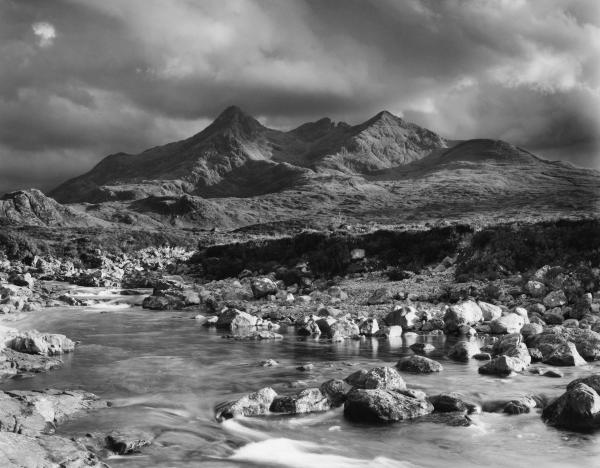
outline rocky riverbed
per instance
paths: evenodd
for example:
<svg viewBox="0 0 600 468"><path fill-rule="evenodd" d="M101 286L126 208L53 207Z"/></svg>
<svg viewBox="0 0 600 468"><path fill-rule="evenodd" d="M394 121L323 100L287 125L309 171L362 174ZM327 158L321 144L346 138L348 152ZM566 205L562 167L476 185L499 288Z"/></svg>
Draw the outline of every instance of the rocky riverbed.
<svg viewBox="0 0 600 468"><path fill-rule="evenodd" d="M70 430L68 436L54 433L66 420L73 429L85 411L100 414L108 410L108 397L120 397L120 393L103 392L99 382L67 378L80 388L53 390L34 389L36 381L58 383L46 375L60 375L66 356L71 367L81 358L78 349L89 345L90 333L75 329L76 336L54 328L58 322L47 321L57 309L64 318L70 309L76 317L84 311L112 314L135 312L135 317L160 317L162 322L187 320L194 333L221 338L221 349L235 348L255 351L257 367L297 372L299 379L280 382L275 374L264 387L232 380L234 398L214 399L210 419L224 425L243 416L279 425L279 419L324 414L340 415L349 424L369 425L368 431L381 431L381 424L419 422L454 427L476 426L480 414L502 414L515 418L533 414L543 424L561 431L589 432L600 428L600 270L587 264L547 265L529 271L508 272L493 280L456 277L457 255L415 271L372 267L364 248L350 251L351 264L341 276L317 276L306 261L292 266L276 265L269 271L245 270L233 277L208 281L194 264L191 251L161 247L118 256L95 251L83 265L47 256L25 262L1 261L0 306L5 324L0 329L0 370L4 392L0 405L0 454L13 466L102 466L118 453L117 465L136 466L136 462L122 462L134 454L155 453L160 434L148 427L107 427L94 431L88 423L83 433ZM347 373L335 367L330 370L311 360L282 363L276 347L291 340L309 344L312 351L330 352L333 346L357 346L360 350L385 348L385 359L349 360ZM465 391L465 381L441 381L439 386L423 385L421 379L456 372L478 388L477 396ZM259 363L260 347L275 351ZM511 392L498 391L498 385L510 385ZM172 345L188 348L177 336ZM100 393L101 399L85 391Z"/></svg>

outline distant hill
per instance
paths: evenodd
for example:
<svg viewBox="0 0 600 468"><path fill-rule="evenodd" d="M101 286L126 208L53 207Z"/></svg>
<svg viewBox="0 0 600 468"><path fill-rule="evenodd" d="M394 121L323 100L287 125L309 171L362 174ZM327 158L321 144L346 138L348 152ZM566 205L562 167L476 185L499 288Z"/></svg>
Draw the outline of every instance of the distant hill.
<svg viewBox="0 0 600 468"><path fill-rule="evenodd" d="M384 111L361 124L351 125L324 118L285 132L268 128L233 105L226 109L205 129L187 139L152 148L138 154L117 153L106 157L87 173L66 182L50 192L50 196L80 213L106 221L138 227L214 227L233 228L268 223L289 222L293 224L321 225L344 220L348 222L398 224L414 222L506 220L511 219L544 219L548 217L597 215L600 201L600 173L563 163L547 161L507 142L487 139L451 140Z"/></svg>

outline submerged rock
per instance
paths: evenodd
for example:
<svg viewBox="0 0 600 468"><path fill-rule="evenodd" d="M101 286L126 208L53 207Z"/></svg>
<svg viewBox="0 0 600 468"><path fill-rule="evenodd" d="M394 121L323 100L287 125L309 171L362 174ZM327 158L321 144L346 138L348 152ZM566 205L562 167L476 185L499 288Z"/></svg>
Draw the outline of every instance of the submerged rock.
<svg viewBox="0 0 600 468"><path fill-rule="evenodd" d="M476 342L470 341L460 341L450 348L448 355L449 358L459 361L467 361L475 355L480 353L480 349Z"/></svg>

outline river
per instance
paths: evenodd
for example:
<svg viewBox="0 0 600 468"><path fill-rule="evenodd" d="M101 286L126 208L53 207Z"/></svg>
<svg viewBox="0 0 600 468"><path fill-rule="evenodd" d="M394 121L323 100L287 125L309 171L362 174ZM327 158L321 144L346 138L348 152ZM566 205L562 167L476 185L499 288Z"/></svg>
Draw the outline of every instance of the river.
<svg viewBox="0 0 600 468"><path fill-rule="evenodd" d="M75 436L118 429L151 431L157 438L141 454L110 458L107 462L114 467L353 467L434 467L439 466L482 467L600 467L600 434L576 434L545 426L538 411L518 416L491 413L473 414L470 427L455 427L439 423L414 421L374 427L346 422L341 409L323 413L290 417L244 418L218 423L214 417L214 405L270 385L280 394L305 386L316 386L331 378L343 378L362 367L394 365L400 357L412 353L407 347L420 337L389 342L372 339L334 344L311 339L303 339L283 330L284 339L276 342L248 342L223 339L220 333L196 323L193 312L152 312L133 305L140 297L109 294L82 288L77 294L98 300L97 306L81 308L53 308L27 314L5 325L63 334L80 342L74 353L64 356L63 368L33 377L8 380L2 384L4 389L83 388L113 402L113 406L59 426L58 433ZM559 396L570 379L600 371L598 364L575 368L563 368L564 378L548 378L527 373L503 379L477 374L479 362L455 363L440 355L434 357L444 365L444 371L434 375L403 375L409 386L433 394L457 390L476 402L521 396L530 393ZM450 344L444 337L431 337L429 341L441 351ZM276 359L280 366L262 368L260 360ZM308 362L314 363L313 371L299 371L295 367Z"/></svg>

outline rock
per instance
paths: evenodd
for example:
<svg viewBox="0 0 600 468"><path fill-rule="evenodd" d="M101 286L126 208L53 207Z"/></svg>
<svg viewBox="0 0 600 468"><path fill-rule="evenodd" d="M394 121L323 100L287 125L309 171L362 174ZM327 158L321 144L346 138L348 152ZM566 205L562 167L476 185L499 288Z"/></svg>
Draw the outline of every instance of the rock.
<svg viewBox="0 0 600 468"><path fill-rule="evenodd" d="M374 389L357 389L355 388L348 393L346 401L344 405L344 415L349 419L357 422L376 423L386 423L411 419L433 412L433 405L427 401L410 397L396 392L385 390L380 388Z"/></svg>
<svg viewBox="0 0 600 468"><path fill-rule="evenodd" d="M341 406L345 402L347 394L351 388L347 383L342 380L338 379L332 379L323 383L320 387L321 393L327 397L329 401L330 406L333 408Z"/></svg>
<svg viewBox="0 0 600 468"><path fill-rule="evenodd" d="M534 336L530 336L527 340L528 347L537 348L541 351L545 360L557 346L569 342L574 343L578 352L584 359L589 361L600 359L600 334L591 330L575 328L568 328L558 326L547 328L540 334Z"/></svg>
<svg viewBox="0 0 600 468"><path fill-rule="evenodd" d="M348 299L348 294L338 286L331 286L327 291L328 295L332 297L340 300L344 300Z"/></svg>
<svg viewBox="0 0 600 468"><path fill-rule="evenodd" d="M317 315L320 317L329 317L334 318L342 314L342 310L331 307L322 307L317 311Z"/></svg>
<svg viewBox="0 0 600 468"><path fill-rule="evenodd" d="M401 358L395 366L401 371L421 374L428 373L439 372L443 370L443 366L438 362L423 356L415 355Z"/></svg>
<svg viewBox="0 0 600 468"><path fill-rule="evenodd" d="M428 343L415 343L408 347L415 353L418 354L423 354L431 352L435 350L436 348L432 344Z"/></svg>
<svg viewBox="0 0 600 468"><path fill-rule="evenodd" d="M355 248L357 249L352 249L350 253L350 257L352 261L355 261L364 259L366 254L364 249L363 249Z"/></svg>
<svg viewBox="0 0 600 468"><path fill-rule="evenodd" d="M542 417L544 421L551 425L571 430L590 430L600 428L600 397L596 390L581 382L576 383L572 382L568 387L565 393L545 407L542 413Z"/></svg>
<svg viewBox="0 0 600 468"><path fill-rule="evenodd" d="M276 396L273 401L270 407L270 411L277 413L300 414L305 413L326 411L332 408L328 398L323 394L319 388L309 388L303 390L296 394L284 396Z"/></svg>
<svg viewBox="0 0 600 468"><path fill-rule="evenodd" d="M257 317L233 308L228 308L221 313L216 324L216 327L222 329L228 329L233 330L241 328L251 328L256 326L257 322Z"/></svg>
<svg viewBox="0 0 600 468"><path fill-rule="evenodd" d="M226 335L222 338L230 338L239 341L246 341L269 340L283 340L283 335L267 330L250 330L246 328L242 328L243 333L231 335Z"/></svg>
<svg viewBox="0 0 600 468"><path fill-rule="evenodd" d="M495 334L506 334L519 333L524 324L525 324L523 318L519 315L514 313L510 313L501 317L490 322L491 332Z"/></svg>
<svg viewBox="0 0 600 468"><path fill-rule="evenodd" d="M561 371L553 369L549 369L547 370L541 374L542 376L554 378L560 378L564 377L564 375Z"/></svg>
<svg viewBox="0 0 600 468"><path fill-rule="evenodd" d="M542 333L544 328L543 327L543 326L537 323L527 323L529 324L524 324L520 331L520 332L525 338Z"/></svg>
<svg viewBox="0 0 600 468"><path fill-rule="evenodd" d="M370 337L371 336L375 336L379 330L379 326L376 318L367 318L360 324L359 328L360 334Z"/></svg>
<svg viewBox="0 0 600 468"><path fill-rule="evenodd" d="M319 335L321 334L321 330L319 326L315 320L310 319L305 323L300 326L297 330L297 334L305 336Z"/></svg>
<svg viewBox="0 0 600 468"><path fill-rule="evenodd" d="M0 351L0 377L10 375L14 375L18 373L38 373L61 367L63 362L59 359L42 355L35 355L18 352L7 348Z"/></svg>
<svg viewBox="0 0 600 468"><path fill-rule="evenodd" d="M477 407L475 404L466 402L461 394L453 392L451 393L443 393L429 397L429 401L433 406L435 412L446 412L467 411L470 413L477 411Z"/></svg>
<svg viewBox="0 0 600 468"><path fill-rule="evenodd" d="M543 297L545 295L546 291L545 285L542 282L531 280L525 284L525 289L532 297L537 298Z"/></svg>
<svg viewBox="0 0 600 468"><path fill-rule="evenodd" d="M389 367L377 367L366 371L364 370L360 370L352 374L345 379L346 382L356 388L367 389L406 390L406 384L396 369Z"/></svg>
<svg viewBox="0 0 600 468"><path fill-rule="evenodd" d="M401 326L403 330L412 330L415 326L420 320L418 316L417 312L415 308L411 306L396 306L384 319L385 323L389 326Z"/></svg>
<svg viewBox="0 0 600 468"><path fill-rule="evenodd" d="M503 409L503 413L514 415L528 413L538 405L535 399L531 397L526 396L507 402Z"/></svg>
<svg viewBox="0 0 600 468"><path fill-rule="evenodd" d="M251 283L251 288L255 299L259 299L264 298L270 295L274 295L278 292L278 288L275 282L269 278L264 277L255 279Z"/></svg>
<svg viewBox="0 0 600 468"><path fill-rule="evenodd" d="M6 347L22 353L44 355L49 356L62 354L72 352L75 347L75 343L64 335L58 334L44 334L35 330L31 330L22 332L4 327L0 327L0 343Z"/></svg>
<svg viewBox="0 0 600 468"><path fill-rule="evenodd" d="M449 358L459 361L467 361L475 355L480 353L480 349L476 342L470 341L460 341L453 345L450 349L448 355Z"/></svg>
<svg viewBox="0 0 600 468"><path fill-rule="evenodd" d="M119 455L127 455L140 452L141 448L151 445L153 439L153 435L148 433L126 433L115 431L113 431L105 437L106 448L111 451Z"/></svg>
<svg viewBox="0 0 600 468"><path fill-rule="evenodd" d="M559 366L572 366L585 365L586 361L580 356L574 343L570 342L566 342L556 346L548 356L543 359L544 364Z"/></svg>
<svg viewBox="0 0 600 468"><path fill-rule="evenodd" d="M314 369L314 364L310 363L307 363L296 367L297 370L306 372L311 371Z"/></svg>
<svg viewBox="0 0 600 468"><path fill-rule="evenodd" d="M483 314L481 308L473 301L467 301L453 305L445 312L444 317L445 327L448 332L453 332L457 331L461 325L466 325L470 326L475 324L483 319Z"/></svg>
<svg viewBox="0 0 600 468"><path fill-rule="evenodd" d="M403 331L401 326L397 325L391 326L385 326L380 328L376 335L377 337L390 339L401 338Z"/></svg>
<svg viewBox="0 0 600 468"><path fill-rule="evenodd" d="M393 296L391 292L388 288L380 288L375 290L372 294L367 301L367 304L372 305L385 304L390 302L393 300Z"/></svg>
<svg viewBox="0 0 600 468"><path fill-rule="evenodd" d="M171 301L168 297L164 296L148 296L143 300L142 305L143 308L153 310L170 310L173 306Z"/></svg>
<svg viewBox="0 0 600 468"><path fill-rule="evenodd" d="M498 306L484 302L480 301L476 304L478 304L482 312L483 320L487 321L491 321L500 318L502 314L502 309Z"/></svg>
<svg viewBox="0 0 600 468"><path fill-rule="evenodd" d="M253 393L244 396L234 402L219 405L216 410L216 414L217 420L229 419L238 416L258 416L268 414L271 405L277 394L271 387L265 387Z"/></svg>
<svg viewBox="0 0 600 468"><path fill-rule="evenodd" d="M543 316L543 320L549 325L561 325L564 321L564 316L560 308L556 308L546 312Z"/></svg>
<svg viewBox="0 0 600 468"><path fill-rule="evenodd" d="M473 359L480 360L491 360L492 358L491 354L489 353L478 353L474 355L473 354Z"/></svg>
<svg viewBox="0 0 600 468"><path fill-rule="evenodd" d="M560 290L556 290L551 292L544 297L543 303L546 307L551 308L560 307L567 304L567 299L564 291Z"/></svg>
<svg viewBox="0 0 600 468"><path fill-rule="evenodd" d="M11 283L18 286L22 286L31 289L34 287L34 280L30 273L26 273L22 274L18 273L14 273L8 276L8 281Z"/></svg>
<svg viewBox="0 0 600 468"><path fill-rule="evenodd" d="M521 359L502 355L493 359L479 368L479 373L484 374L497 375L504 376L509 375L514 372L521 372L528 366Z"/></svg>
<svg viewBox="0 0 600 468"><path fill-rule="evenodd" d="M358 326L350 317L340 318L340 319L331 325L328 335L333 341L342 341L349 338L356 337L361 333Z"/></svg>

